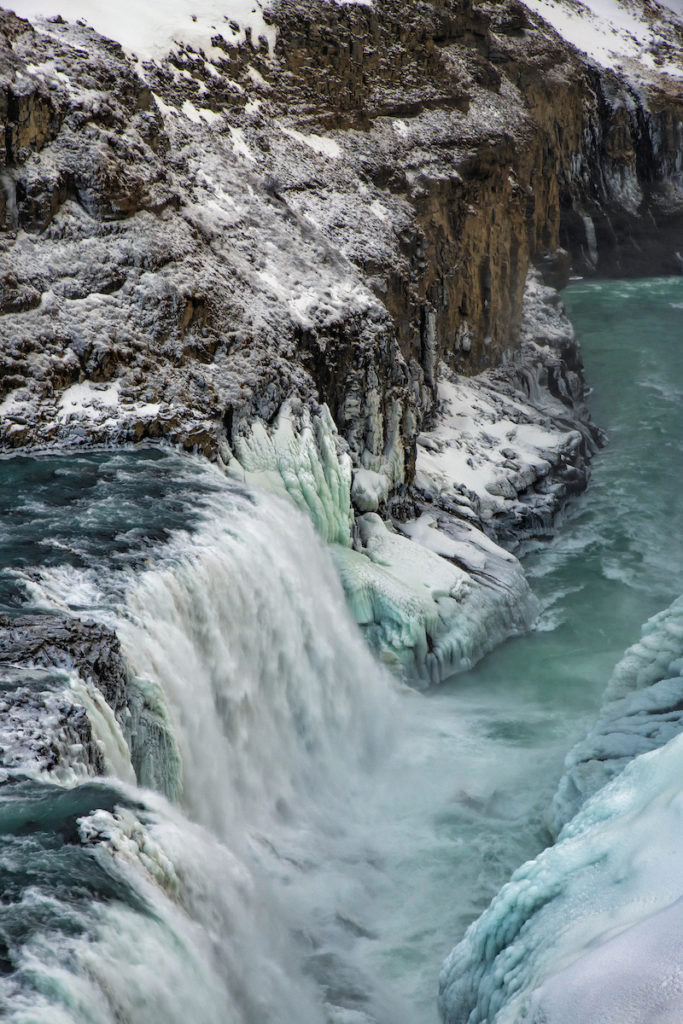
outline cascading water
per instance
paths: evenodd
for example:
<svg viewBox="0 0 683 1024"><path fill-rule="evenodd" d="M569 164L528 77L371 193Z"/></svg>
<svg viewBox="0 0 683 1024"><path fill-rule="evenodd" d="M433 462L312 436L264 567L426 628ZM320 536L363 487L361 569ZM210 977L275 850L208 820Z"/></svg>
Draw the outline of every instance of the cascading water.
<svg viewBox="0 0 683 1024"><path fill-rule="evenodd" d="M20 1024L147 1022L352 1024L433 1022L439 963L516 867L550 840L545 821L566 753L594 714L613 667L646 618L668 606L683 588L680 554L680 408L676 305L683 301L680 281L579 286L571 297L579 326L596 338L585 348L589 377L596 387L596 418L610 430L612 444L596 462L593 484L555 540L527 556L526 566L544 610L538 631L510 642L453 682L422 695L396 684L369 653L347 610L333 563L304 516L282 501L246 491L197 458L150 450L6 460L0 482L0 602L10 624L39 613L46 624L75 614L117 629L126 665L125 700L112 711L85 669L68 661L12 664L2 674L0 825L0 1014ZM639 778L667 799L666 774L675 752L656 771L633 770L633 807ZM557 1006L565 989L550 986L544 1006ZM514 907L507 920L513 930L525 920ZM604 898L614 879L607 855ZM571 841L581 849L581 826ZM579 855L590 872L591 853Z"/></svg>
<svg viewBox="0 0 683 1024"><path fill-rule="evenodd" d="M184 815L149 791L89 784L90 802L103 810L69 809L71 829L91 852L98 869L126 898L75 910L66 898L48 932L12 952L17 964L6 999L20 986L21 1013L48 1013L53 1000L72 1020L130 1020L326 1020L338 1001L374 1005L373 1016L400 1020L399 1008L383 1002L371 979L348 981L355 969L341 955L357 926L355 902L363 906L363 852L345 838L360 781L386 749L396 697L393 684L368 652L347 609L332 563L305 517L278 499L260 499L237 490L216 470L197 461L149 454L90 457L63 468L74 480L83 469L112 484L77 510L89 523L110 521L111 503L117 500L118 522L119 572L107 573L97 559L96 529L79 536L54 508L43 511L50 551L68 549L72 565L21 566L20 577L35 607L78 610L117 626L132 677L128 687L154 705L170 736L165 763L138 769L180 800ZM163 547L148 544L186 487L200 495L190 532L177 530ZM91 698L90 717L105 752L122 749L120 724L99 713ZM156 493L133 497L147 471L162 489L161 510L152 508ZM347 855L361 868L351 886L344 882ZM77 679L73 700L84 704L83 682ZM81 789L76 786L68 800L78 809ZM56 901L48 880L40 899ZM109 756L109 769L132 776ZM74 868L73 884L89 885ZM174 475L183 485L172 497ZM79 849L78 866L91 861ZM32 480L34 507L40 492Z"/></svg>

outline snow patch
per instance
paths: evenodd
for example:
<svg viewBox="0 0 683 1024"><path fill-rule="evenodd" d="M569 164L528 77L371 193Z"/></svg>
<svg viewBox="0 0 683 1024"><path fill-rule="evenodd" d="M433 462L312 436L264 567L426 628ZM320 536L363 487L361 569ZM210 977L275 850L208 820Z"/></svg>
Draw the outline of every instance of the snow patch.
<svg viewBox="0 0 683 1024"><path fill-rule="evenodd" d="M294 129L283 127L282 131L291 138L304 144L317 153L332 159L337 159L342 156L343 151L339 143L335 140L329 137L310 134L306 135Z"/></svg>
<svg viewBox="0 0 683 1024"><path fill-rule="evenodd" d="M526 7L549 22L562 37L602 66L613 69L619 66L621 61L634 61L651 72L659 68L653 50L665 39L660 34L662 22L652 23L645 17L644 5L632 5L614 0L571 0L523 0ZM683 67L668 59L659 69L672 77L683 77Z"/></svg>
<svg viewBox="0 0 683 1024"><path fill-rule="evenodd" d="M259 71L250 64L247 69L247 73L254 85L266 91L268 91L272 88Z"/></svg>
<svg viewBox="0 0 683 1024"><path fill-rule="evenodd" d="M513 508L520 494L549 473L552 461L573 450L582 441L578 431L560 431L553 427L543 413L522 399L497 394L483 373L477 378L440 379L438 386L439 413L435 429L420 434L418 442L415 483L427 495L458 494L462 504L473 506L484 521Z"/></svg>
<svg viewBox="0 0 683 1024"><path fill-rule="evenodd" d="M202 118L198 110L194 106L190 100L185 100L181 108L182 113L190 120L194 123L199 124L202 122Z"/></svg>
<svg viewBox="0 0 683 1024"><path fill-rule="evenodd" d="M0 417L4 417L23 416L30 408L30 400L27 396L23 388L20 388L8 393L0 404Z"/></svg>
<svg viewBox="0 0 683 1024"><path fill-rule="evenodd" d="M232 145L235 154L251 162L255 162L255 158L251 150L245 140L243 128L234 127L230 125L229 127Z"/></svg>
<svg viewBox="0 0 683 1024"><path fill-rule="evenodd" d="M141 4L135 0L120 0L115 4L102 0L18 0L13 6L17 14L30 19L60 15L70 21L83 20L101 34L119 42L125 50L143 60L161 60L181 43L190 46L196 51L203 50L206 55L224 57L224 51L212 44L212 38L219 34L230 46L245 42L249 31L254 42L263 37L267 42L269 53L273 53L277 35L276 28L265 21L263 5L253 0L168 0ZM237 30L230 28L230 21L240 26Z"/></svg>
<svg viewBox="0 0 683 1024"><path fill-rule="evenodd" d="M102 419L104 414L113 412L118 409L120 399L119 392L120 384L118 380L105 387L96 385L91 381L87 380L73 385L61 393L58 404L57 421L63 423L73 417L97 420Z"/></svg>
<svg viewBox="0 0 683 1024"><path fill-rule="evenodd" d="M371 213L380 220L385 223L391 224L391 218L385 207L376 199L369 207Z"/></svg>
<svg viewBox="0 0 683 1024"><path fill-rule="evenodd" d="M163 118L166 119L172 116L179 116L180 112L177 107L165 103L157 94L153 92L152 95L155 102Z"/></svg>

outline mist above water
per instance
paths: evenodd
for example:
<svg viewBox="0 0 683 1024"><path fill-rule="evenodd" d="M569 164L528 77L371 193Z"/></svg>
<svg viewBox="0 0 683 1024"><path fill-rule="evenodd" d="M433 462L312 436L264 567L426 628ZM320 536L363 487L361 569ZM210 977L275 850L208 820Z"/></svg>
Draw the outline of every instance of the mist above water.
<svg viewBox="0 0 683 1024"><path fill-rule="evenodd" d="M59 788L46 779L17 779L4 793L0 866L10 897L4 909L8 971L0 985L3 1012L14 1021L256 1021L352 1024L436 1021L437 972L445 955L516 867L550 841L545 819L566 753L594 716L611 670L644 621L683 592L679 482L683 468L680 321L683 281L575 284L566 295L584 350L595 418L610 433L610 445L596 460L591 488L573 507L555 540L528 553L524 563L544 610L537 631L500 647L475 669L424 695L401 687L371 656L349 615L332 561L304 517L278 500L242 493L201 460L145 451L5 462L3 555L10 569L1 578L5 608L70 609L116 626L133 676L131 685L158 713L153 726L169 740L155 747L146 777L175 800L112 779ZM115 725L102 719L100 740L113 743Z"/></svg>

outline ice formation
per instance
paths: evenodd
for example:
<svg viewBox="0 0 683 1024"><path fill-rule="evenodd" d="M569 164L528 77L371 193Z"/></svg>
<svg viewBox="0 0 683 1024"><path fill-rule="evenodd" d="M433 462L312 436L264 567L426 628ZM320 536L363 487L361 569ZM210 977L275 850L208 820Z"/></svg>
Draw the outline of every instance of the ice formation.
<svg viewBox="0 0 683 1024"><path fill-rule="evenodd" d="M356 470L351 488L351 467L326 406L313 418L305 409L297 419L288 403L270 428L258 421L233 439L234 455L226 454L229 475L249 485L286 497L310 517L320 537L336 546L333 553L353 614L382 659L416 681L437 683L447 675L470 667L503 638L530 627L537 609L519 562L467 522L452 521L444 527L427 514L414 521L394 524L369 511L354 519L351 494L362 510L386 500L386 476L368 469Z"/></svg>
<svg viewBox="0 0 683 1024"><path fill-rule="evenodd" d="M592 797L561 833L557 844L519 868L445 962L440 981L440 1006L445 1024L511 1024L523 1020L533 1024L569 1024L578 1020L612 1024L673 1023L680 1020L681 983L680 976L682 901L680 849L683 838L683 796L679 785L683 766L683 737L678 736L661 748L634 759L619 776Z"/></svg>
<svg viewBox="0 0 683 1024"><path fill-rule="evenodd" d="M375 513L367 513L357 519L357 549L337 549L334 554L353 613L384 661L402 669L412 681L437 683L450 674L467 669L504 638L529 627L537 610L518 561L497 547L477 531L462 529L460 541L453 540L425 516L411 523L399 524L406 536L391 528Z"/></svg>
<svg viewBox="0 0 683 1024"><path fill-rule="evenodd" d="M683 598L679 598L669 608L653 617L644 625L642 638L629 649L616 667L607 688L605 700L598 719L585 738L570 751L565 762L565 771L553 803L553 824L556 831L569 821L587 799L616 775L636 756L664 745L683 729Z"/></svg>
<svg viewBox="0 0 683 1024"><path fill-rule="evenodd" d="M351 477L350 456L341 450L337 432L327 407L323 406L319 414L312 417L308 409L303 409L297 425L291 403L285 403L278 414L275 424L269 430L260 419L249 426L248 430L234 438L234 457L227 453L228 473L250 486L286 497L310 517L319 535L327 542L349 545L352 519L350 499Z"/></svg>
<svg viewBox="0 0 683 1024"><path fill-rule="evenodd" d="M555 826L560 833L556 844L518 869L445 962L440 981L440 1004L445 1024L517 1024L568 1024L577 1020L614 1024L672 1023L680 1019L680 967L683 882L678 853L683 836L683 803L679 780L683 766L682 707L683 701L683 597L645 623L641 640L628 649L614 670L598 720L587 736L570 751L553 807Z"/></svg>

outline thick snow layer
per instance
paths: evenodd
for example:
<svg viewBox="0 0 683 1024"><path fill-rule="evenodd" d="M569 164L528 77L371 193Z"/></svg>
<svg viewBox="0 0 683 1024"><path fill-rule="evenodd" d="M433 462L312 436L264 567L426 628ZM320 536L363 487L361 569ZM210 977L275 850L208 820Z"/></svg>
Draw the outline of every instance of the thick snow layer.
<svg viewBox="0 0 683 1024"><path fill-rule="evenodd" d="M140 3L135 0L120 0L115 4L102 0L15 0L13 6L16 13L29 19L59 15L70 21L82 19L98 32L119 42L126 50L144 60L164 58L178 43L186 44L209 55L225 55L211 44L211 38L220 34L227 43L235 45L244 41L249 29L254 40L264 36L272 53L277 31L264 20L262 3L252 0L168 0ZM230 21L239 26L236 30L230 26Z"/></svg>
<svg viewBox="0 0 683 1024"><path fill-rule="evenodd" d="M683 952L683 871L680 853L683 842L683 735L662 748L637 758L612 782L592 798L561 834L557 844L520 868L447 959L441 975L440 1004L445 1024L512 1024L523 1019L531 1024L568 1024L583 1020L603 1024L673 1024L683 1018L683 985L680 972Z"/></svg>
<svg viewBox="0 0 683 1024"><path fill-rule="evenodd" d="M552 464L564 453L569 454L582 442L578 431L558 431L540 410L518 398L502 396L493 389L485 374L477 378L449 380L443 376L438 385L440 412L434 429L418 436L415 485L427 495L455 494L459 503L472 506L485 522L513 507L518 502L518 496L548 474Z"/></svg>
<svg viewBox="0 0 683 1024"><path fill-rule="evenodd" d="M389 488L389 481L386 474L369 469L361 468L353 473L352 495L354 506L362 512L377 511L381 503L387 500Z"/></svg>
<svg viewBox="0 0 683 1024"><path fill-rule="evenodd" d="M587 0L576 2L565 0L523 0L526 6L549 22L562 37L604 67L613 68L625 61L635 61L651 72L658 66L657 49L664 41L661 21L652 19L657 10L651 9L646 17L645 4L629 4L621 0ZM670 60L659 62L659 70L676 77L683 77L683 67ZM666 4L671 10L681 12L679 4Z"/></svg>
<svg viewBox="0 0 683 1024"><path fill-rule="evenodd" d="M577 812L585 800L621 771L634 757L663 745L683 730L683 598L679 598L669 608L650 619L644 626L642 638L629 649L616 667L607 689L606 699L597 721L586 737L571 750L565 762L565 771L553 803L553 823L556 831Z"/></svg>

